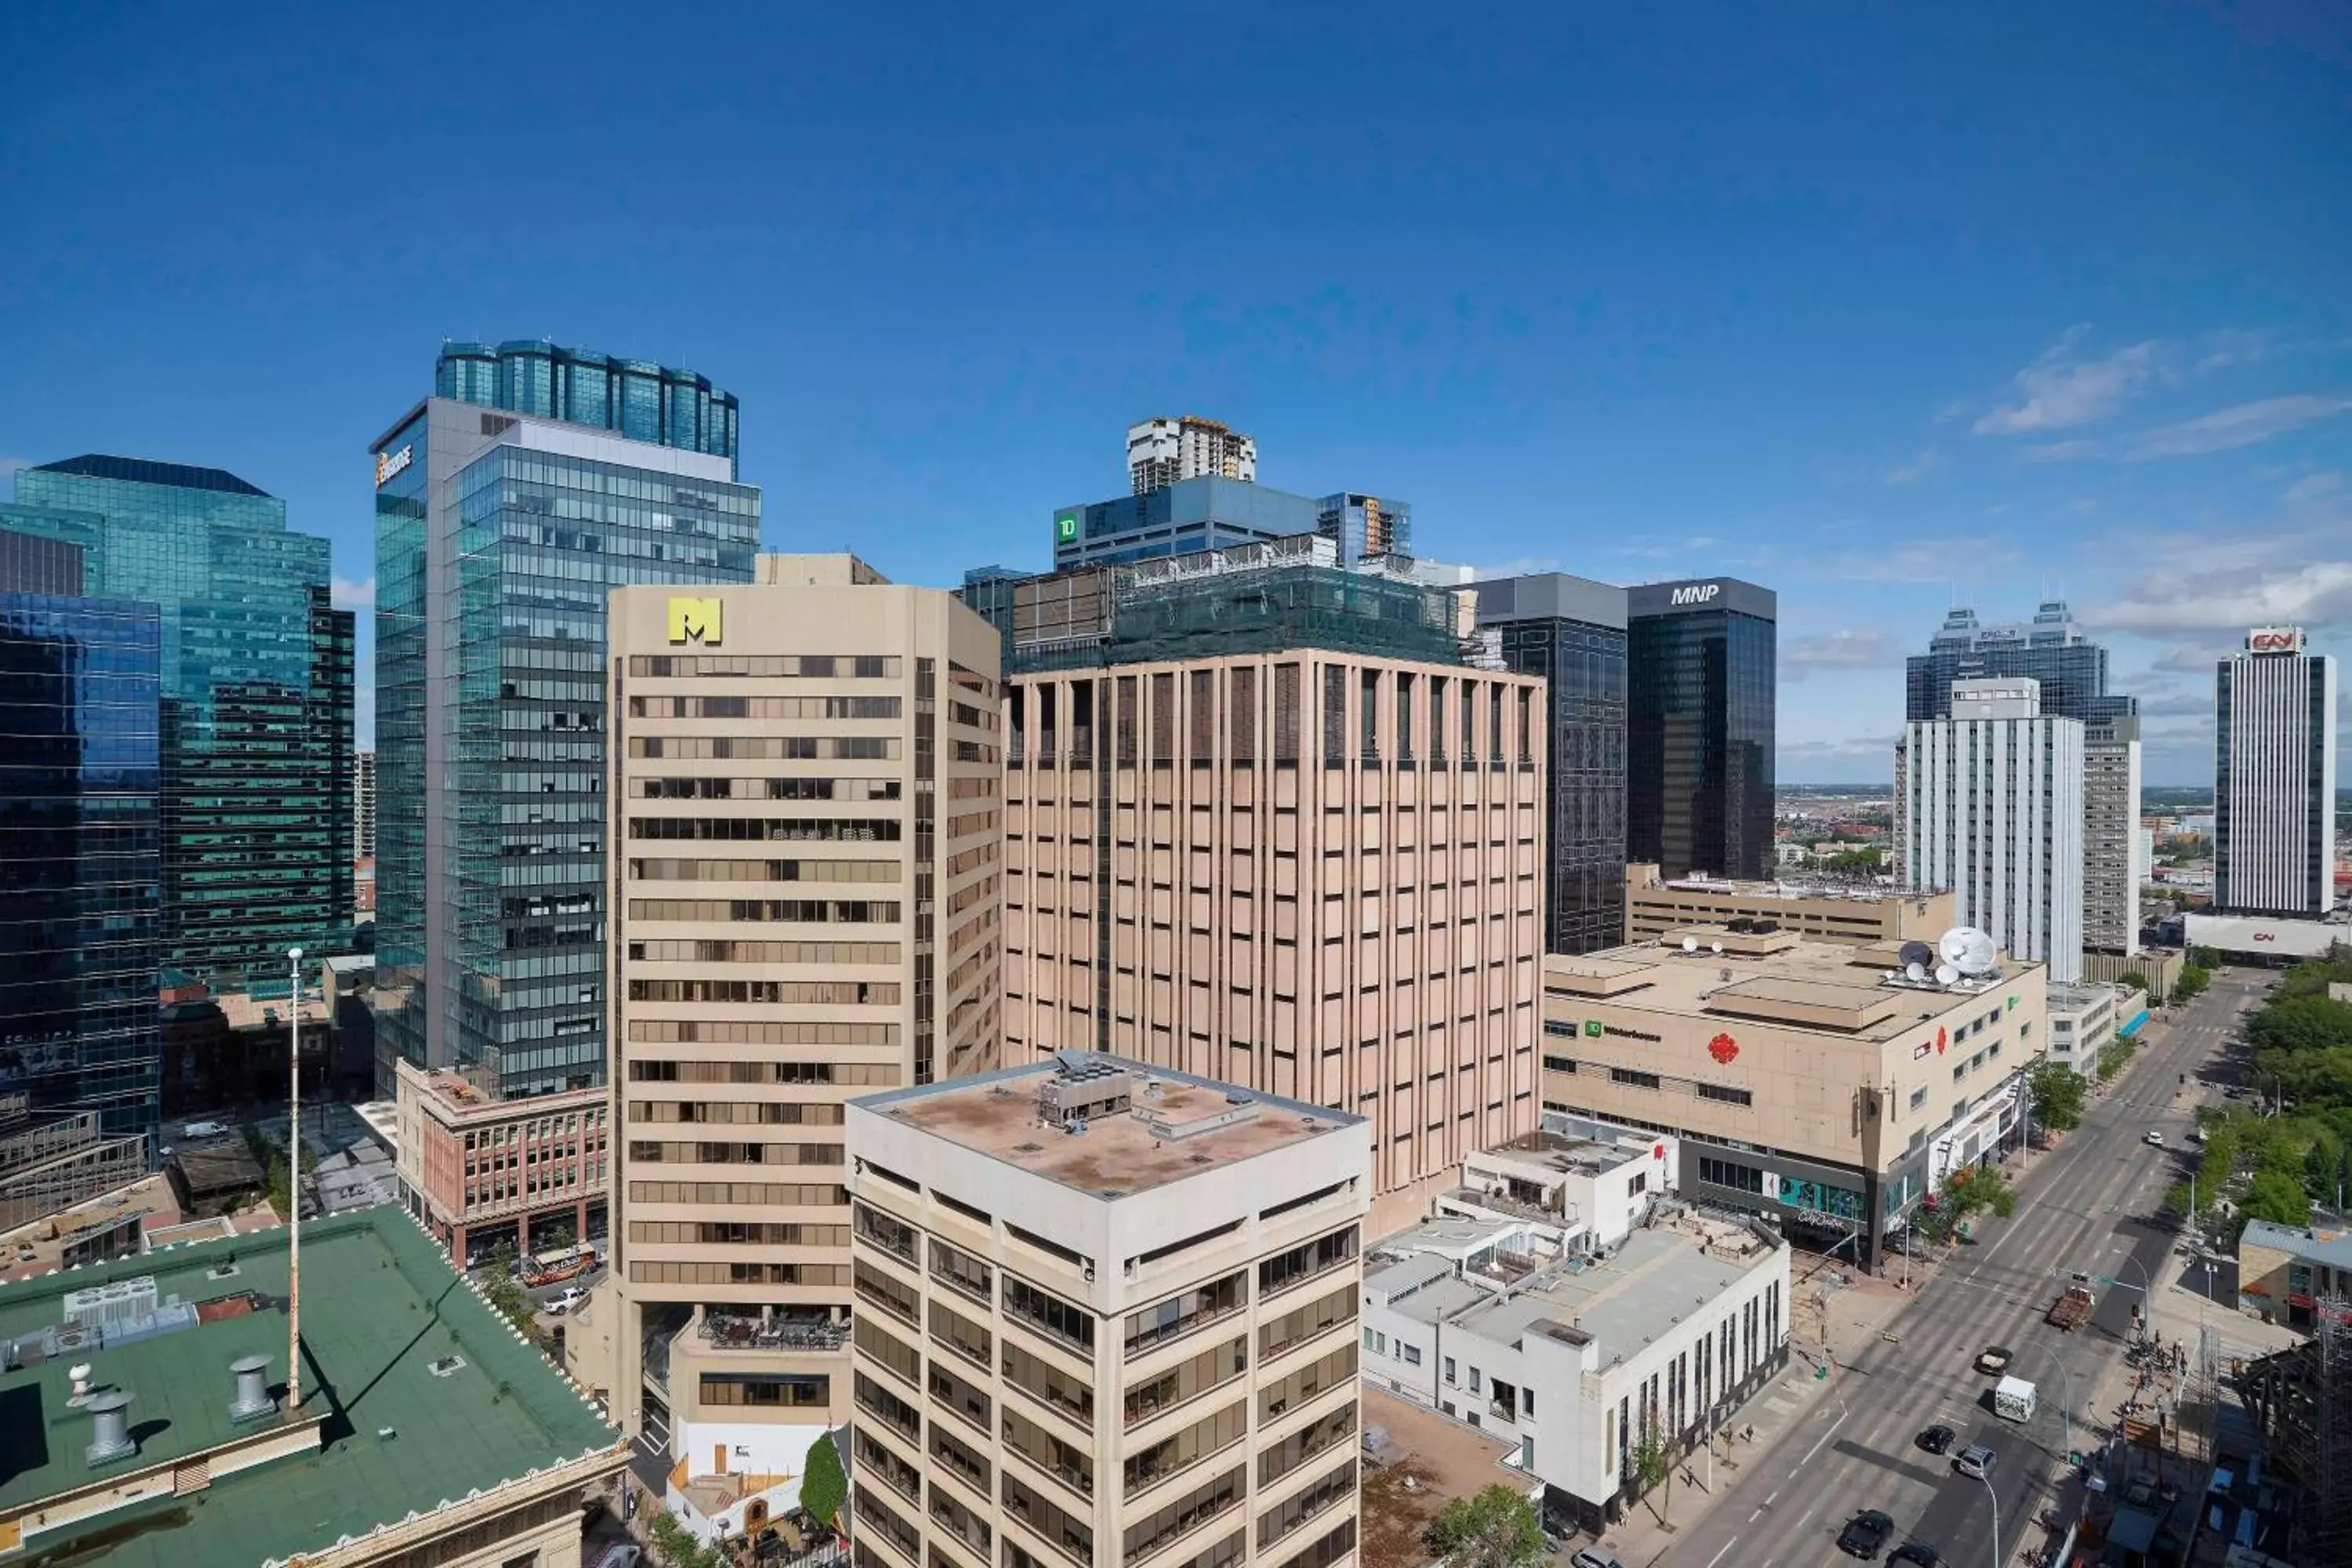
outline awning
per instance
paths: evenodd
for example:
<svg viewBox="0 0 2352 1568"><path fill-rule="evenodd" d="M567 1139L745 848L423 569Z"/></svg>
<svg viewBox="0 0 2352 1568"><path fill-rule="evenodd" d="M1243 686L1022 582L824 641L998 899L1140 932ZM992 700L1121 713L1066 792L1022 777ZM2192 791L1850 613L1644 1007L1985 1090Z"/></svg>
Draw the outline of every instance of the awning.
<svg viewBox="0 0 2352 1568"><path fill-rule="evenodd" d="M2130 1038L2147 1023L2150 1016L2147 1009L2143 1009L2118 1028L2116 1032L2119 1038Z"/></svg>

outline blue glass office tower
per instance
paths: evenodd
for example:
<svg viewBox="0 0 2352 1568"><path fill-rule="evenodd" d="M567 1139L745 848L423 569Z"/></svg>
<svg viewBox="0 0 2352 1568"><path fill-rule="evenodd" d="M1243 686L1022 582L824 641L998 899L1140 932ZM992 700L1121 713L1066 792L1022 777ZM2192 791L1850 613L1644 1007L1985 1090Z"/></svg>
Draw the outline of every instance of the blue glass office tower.
<svg viewBox="0 0 2352 1568"><path fill-rule="evenodd" d="M728 458L731 479L738 452L738 402L697 374L645 362L621 360L590 350L562 348L544 340L520 340L490 345L446 341L436 367L436 396L617 433L630 439Z"/></svg>
<svg viewBox="0 0 2352 1568"><path fill-rule="evenodd" d="M541 399L534 355L488 363L454 347L443 353L437 384L469 395L420 403L373 445L377 552L379 1090L388 1094L392 1061L485 1069L502 1096L534 1095L604 1081L605 619L609 590L619 585L751 583L760 532L760 492L734 482L733 404L728 399L724 453L704 450L711 428L695 420L653 426L657 441L610 433L604 415L577 423L496 411L505 401L581 407ZM577 382L549 381L548 398Z"/></svg>
<svg viewBox="0 0 2352 1568"><path fill-rule="evenodd" d="M1698 873L1756 880L1772 876L1776 752L1777 596L1769 590L1733 579L1717 578L1640 585L1627 589L1629 681L1626 817L1627 855L1630 861L1656 864L1668 878Z"/></svg>
<svg viewBox="0 0 2352 1568"><path fill-rule="evenodd" d="M330 605L330 543L288 529L284 502L221 469L90 454L19 472L16 505L0 506L0 526L80 546L90 595L159 606L163 864L163 963L173 975L223 991L282 981L289 945L326 951L349 939L353 870L350 847L353 616Z"/></svg>
<svg viewBox="0 0 2352 1568"><path fill-rule="evenodd" d="M1102 502L1055 509L1054 516L1054 569L1139 561L1218 549L1255 542L1319 533L1339 542L1343 564L1377 553L1411 554L1410 507L1356 491L1316 499L1291 494L1250 481L1203 475L1145 493L1117 497Z"/></svg>
<svg viewBox="0 0 2352 1568"><path fill-rule="evenodd" d="M32 1110L96 1110L108 1135L144 1135L152 1151L160 1117L161 1046L158 983L162 926L159 699L161 619L154 605L78 597L79 551L53 541L0 531L0 1094L26 1094Z"/></svg>
<svg viewBox="0 0 2352 1568"><path fill-rule="evenodd" d="M2041 602L2032 623L1983 626L1971 607L1951 609L1925 653L1906 658L1906 722L1949 719L1951 688L1954 680L2024 677L2041 683L2041 713L2095 723L2137 714L2137 699L2107 693L2108 655L2073 618L2069 605L2063 599Z"/></svg>

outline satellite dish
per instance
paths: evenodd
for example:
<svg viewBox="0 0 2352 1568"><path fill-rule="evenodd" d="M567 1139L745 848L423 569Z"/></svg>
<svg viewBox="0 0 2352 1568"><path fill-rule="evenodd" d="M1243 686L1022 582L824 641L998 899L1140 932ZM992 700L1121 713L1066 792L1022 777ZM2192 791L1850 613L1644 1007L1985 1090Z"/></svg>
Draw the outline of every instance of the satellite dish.
<svg viewBox="0 0 2352 1568"><path fill-rule="evenodd" d="M1927 975L1924 963L1915 960L1906 963L1904 973L1906 978L1912 982L1916 983L1924 981Z"/></svg>
<svg viewBox="0 0 2352 1568"><path fill-rule="evenodd" d="M1697 950L1697 942L1695 937L1686 936L1683 940L1681 945L1682 951L1686 953L1695 953Z"/></svg>
<svg viewBox="0 0 2352 1568"><path fill-rule="evenodd" d="M1915 940L1905 942L1899 949L1898 963L1906 969L1916 966L1924 971L1935 964L1937 956L1935 948L1924 942Z"/></svg>
<svg viewBox="0 0 2352 1568"><path fill-rule="evenodd" d="M1967 952L1967 934L1970 928L1956 927L1944 932L1936 944L1937 954L1945 963L1955 963Z"/></svg>
<svg viewBox="0 0 2352 1568"><path fill-rule="evenodd" d="M1720 955L1724 951L1722 943L1718 941L1711 943L1711 952L1716 955Z"/></svg>
<svg viewBox="0 0 2352 1568"><path fill-rule="evenodd" d="M1939 966L1936 972L1936 980L1941 985L1948 987L1956 984L1960 977L1960 971L1948 963Z"/></svg>
<svg viewBox="0 0 2352 1568"><path fill-rule="evenodd" d="M1960 927L1947 934L1944 940L1948 944L1958 938L1957 952L1947 951L1946 958L1965 975L1980 976L1993 972L1997 964L1998 950L1991 937L1980 930L1971 927Z"/></svg>

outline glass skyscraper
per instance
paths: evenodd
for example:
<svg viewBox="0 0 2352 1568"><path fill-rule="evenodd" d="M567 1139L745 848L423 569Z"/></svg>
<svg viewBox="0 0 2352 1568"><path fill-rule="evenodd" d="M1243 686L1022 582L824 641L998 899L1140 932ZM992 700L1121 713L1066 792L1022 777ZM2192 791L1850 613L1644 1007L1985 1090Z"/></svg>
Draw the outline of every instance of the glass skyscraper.
<svg viewBox="0 0 2352 1568"><path fill-rule="evenodd" d="M1626 590L1559 573L1483 581L1476 584L1480 626L1497 629L1505 667L1547 679L1550 723L1545 921L1547 952L1575 954L1617 946L1626 940L1627 617Z"/></svg>
<svg viewBox="0 0 2352 1568"><path fill-rule="evenodd" d="M19 471L15 505L0 506L0 525L81 547L86 593L158 605L162 802L163 963L173 977L229 991L281 981L289 945L327 950L346 938L351 926L350 775L352 727L352 615L330 605L330 543L288 529L284 502L219 469L92 454Z"/></svg>
<svg viewBox="0 0 2352 1568"><path fill-rule="evenodd" d="M598 1085L604 1076L605 623L608 593L617 585L751 583L760 529L760 492L734 482L733 399L726 399L725 452L704 451L710 427L697 421L651 425L659 440L609 433L610 410L578 423L493 411L507 402L574 407L541 399L534 356L483 361L457 344L443 353L437 384L467 395L426 399L374 444L377 569L379 1079L401 1058L425 1068L481 1068L507 1097Z"/></svg>
<svg viewBox="0 0 2352 1568"><path fill-rule="evenodd" d="M108 1135L145 1135L152 1150L160 1116L162 1055L158 985L162 927L159 700L161 621L154 605L74 596L70 591L16 592L29 584L56 589L64 545L0 531L0 1094L25 1094L32 1110L97 1110Z"/></svg>
<svg viewBox="0 0 2352 1568"><path fill-rule="evenodd" d="M1722 577L1628 588L1629 666L1627 854L1631 861L1657 864L1668 878L1702 874L1758 880L1772 875L1776 752L1777 597L1770 590Z"/></svg>
<svg viewBox="0 0 2352 1568"><path fill-rule="evenodd" d="M436 396L617 433L629 439L725 458L732 479L738 452L738 402L697 374L645 362L616 359L591 350L563 348L543 340L517 340L496 345L446 341L436 367Z"/></svg>
<svg viewBox="0 0 2352 1568"><path fill-rule="evenodd" d="M1951 687L1955 680L2024 677L2040 682L2041 713L2095 723L2137 713L2137 699L2107 693L2108 655L2074 620L2064 600L2040 603L2032 623L1983 626L1970 607L1951 609L1925 653L1906 658L1906 722L1924 722L1950 717Z"/></svg>

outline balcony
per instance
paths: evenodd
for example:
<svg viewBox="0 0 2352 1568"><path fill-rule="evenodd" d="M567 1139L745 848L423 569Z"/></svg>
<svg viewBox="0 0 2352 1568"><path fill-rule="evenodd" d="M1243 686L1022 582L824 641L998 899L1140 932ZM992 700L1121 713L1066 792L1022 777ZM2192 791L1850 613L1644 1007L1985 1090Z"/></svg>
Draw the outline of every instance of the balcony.
<svg viewBox="0 0 2352 1568"><path fill-rule="evenodd" d="M851 1325L845 1321L778 1314L762 1316L707 1311L697 1325L699 1337L719 1350L775 1351L782 1350L836 1351L847 1341Z"/></svg>

